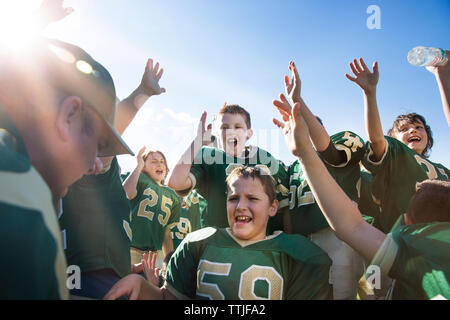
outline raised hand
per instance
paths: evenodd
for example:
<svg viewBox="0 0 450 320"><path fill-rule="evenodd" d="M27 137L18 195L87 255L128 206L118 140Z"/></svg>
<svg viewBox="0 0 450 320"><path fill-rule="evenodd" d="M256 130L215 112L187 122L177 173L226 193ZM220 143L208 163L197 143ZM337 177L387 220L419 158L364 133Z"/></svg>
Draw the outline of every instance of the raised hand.
<svg viewBox="0 0 450 320"><path fill-rule="evenodd" d="M206 127L207 112L203 112L200 119L197 131L197 136L196 140L201 141L202 146L207 146L212 144L215 138L215 137L212 136L212 124L208 124Z"/></svg>
<svg viewBox="0 0 450 320"><path fill-rule="evenodd" d="M155 264L157 256L157 252L148 251L148 255L144 252L142 262L144 273L148 281L152 284L158 287L159 287L159 274L160 268L155 267Z"/></svg>
<svg viewBox="0 0 450 320"><path fill-rule="evenodd" d="M373 72L371 72L364 62L364 61L361 57L359 61L361 65L360 66L358 62L355 58L350 64L350 67L355 77L349 76L351 75L346 74L346 77L350 80L356 83L361 89L367 93L373 93L376 91L376 87L379 79L378 65L377 61L373 63Z"/></svg>
<svg viewBox="0 0 450 320"><path fill-rule="evenodd" d="M141 171L144 168L145 164L145 162L143 156L146 150L146 148L145 146L141 148L136 156L137 165L140 169Z"/></svg>
<svg viewBox="0 0 450 320"><path fill-rule="evenodd" d="M292 103L299 102L301 97L301 81L298 72L294 63L294 62L290 61L289 65L289 69L291 72L291 79L289 79L289 76L285 75L284 79L285 83L285 87L286 95L288 96Z"/></svg>
<svg viewBox="0 0 450 320"><path fill-rule="evenodd" d="M300 109L300 103L295 103L293 108L289 107L290 112L289 113L285 102L282 102L283 106L279 107L275 104L274 100L274 104L277 108L283 120L284 121L280 121L276 119L273 119L273 123L282 130L285 140L290 151L294 156L301 157L303 152L309 150L313 150L310 140L308 128L301 114Z"/></svg>
<svg viewBox="0 0 450 320"><path fill-rule="evenodd" d="M39 9L39 13L44 22L45 25L54 22L61 20L70 14L75 10L71 7L63 8L63 0L43 0Z"/></svg>
<svg viewBox="0 0 450 320"><path fill-rule="evenodd" d="M145 93L149 96L162 94L166 92L165 88L160 88L159 81L161 78L164 70L159 68L159 61L153 66L153 61L150 57L147 62L140 86L144 93Z"/></svg>
<svg viewBox="0 0 450 320"><path fill-rule="evenodd" d="M441 65L436 67L432 66L428 66L425 68L436 76L439 75L445 75L446 77L450 77L450 61L449 63L450 57L450 51L446 50L447 61Z"/></svg>

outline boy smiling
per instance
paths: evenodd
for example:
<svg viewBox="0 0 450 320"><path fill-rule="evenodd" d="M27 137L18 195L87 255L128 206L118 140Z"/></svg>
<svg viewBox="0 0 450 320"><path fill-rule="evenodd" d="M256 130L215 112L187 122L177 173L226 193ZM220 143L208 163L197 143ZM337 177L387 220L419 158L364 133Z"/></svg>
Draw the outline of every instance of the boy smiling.
<svg viewBox="0 0 450 320"><path fill-rule="evenodd" d="M319 247L300 235L288 235L280 231L266 237L266 229L269 217L275 215L278 208L273 178L261 169L253 167L240 167L234 169L227 179L227 217L230 228L205 228L188 234L172 256L168 266L165 282L161 289L135 274L127 276L116 284L104 298L113 300L126 294L131 299L171 299L254 300L264 299L275 300L312 299L328 299L331 295L331 287L328 282L331 260Z"/></svg>
<svg viewBox="0 0 450 320"><path fill-rule="evenodd" d="M247 165L263 167L265 172L273 177L276 182L277 197L280 202L279 208L287 208L288 202L288 190L282 185L287 179L287 173L283 164L266 151L254 146L246 146L246 142L252 137L253 133L251 126L250 114L243 108L237 105L229 105L225 104L218 113L217 124L219 131L218 136L220 137L221 149L208 147L211 142L210 136L212 127L210 124L205 130L206 112L202 114L197 135L194 140L173 169L168 185L180 194L185 194L192 189L196 189L208 201L208 214L202 216L201 227L211 226L223 228L228 226L226 215L226 178L235 167ZM277 219L271 222L271 230L281 228L281 214Z"/></svg>

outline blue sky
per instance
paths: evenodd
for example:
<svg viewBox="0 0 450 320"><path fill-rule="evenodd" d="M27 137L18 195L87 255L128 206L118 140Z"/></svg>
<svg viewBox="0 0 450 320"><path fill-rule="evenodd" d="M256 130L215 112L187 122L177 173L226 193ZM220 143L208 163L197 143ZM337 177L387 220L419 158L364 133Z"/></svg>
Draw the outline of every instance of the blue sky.
<svg viewBox="0 0 450 320"><path fill-rule="evenodd" d="M313 112L320 116L330 134L345 130L353 131L365 139L363 97L360 88L345 78L345 73L350 73L349 62L354 58L363 57L370 67L375 60L379 62L380 78L378 89L378 104L384 132L388 130L396 116L401 113L416 112L425 116L433 131L435 142L430 159L450 167L450 129L445 121L438 89L433 75L423 68L410 66L406 58L408 51L418 45L450 48L450 0L415 1L387 0L382 1L328 0L317 1L217 0L164 1L140 0L66 0L65 5L75 7L75 12L64 20L48 28L48 35L80 45L109 69L115 80L118 97L124 98L137 86L142 75L147 57L151 57L160 62L165 71L160 83L168 92L148 101L123 136L136 153L142 145L163 151L172 167L193 138L201 112L207 111L209 120L224 102L240 104L251 113L255 137L249 142L260 144L289 165L294 159L287 150L282 136L273 125L271 119L277 115L271 101L284 91L283 76L287 74L289 61L294 60L300 72L304 100ZM379 6L381 14L381 29L369 30L366 23L370 15L366 11L371 4ZM136 160L129 156L121 156L119 160L125 171L132 170Z"/></svg>

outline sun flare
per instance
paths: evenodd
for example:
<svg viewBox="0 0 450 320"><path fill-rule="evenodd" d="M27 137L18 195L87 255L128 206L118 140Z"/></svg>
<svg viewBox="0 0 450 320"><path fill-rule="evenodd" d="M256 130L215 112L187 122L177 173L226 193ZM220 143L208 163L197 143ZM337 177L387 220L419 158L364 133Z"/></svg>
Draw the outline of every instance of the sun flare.
<svg viewBox="0 0 450 320"><path fill-rule="evenodd" d="M10 50L14 52L25 50L32 42L36 35L39 31L37 18L35 12L39 7L41 0L9 0L9 1L0 1L0 50Z"/></svg>

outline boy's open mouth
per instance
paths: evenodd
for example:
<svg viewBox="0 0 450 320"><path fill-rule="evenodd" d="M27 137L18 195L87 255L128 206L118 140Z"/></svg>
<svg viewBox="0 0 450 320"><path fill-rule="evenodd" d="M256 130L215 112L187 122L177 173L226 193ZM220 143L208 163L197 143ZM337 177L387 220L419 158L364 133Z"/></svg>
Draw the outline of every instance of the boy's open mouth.
<svg viewBox="0 0 450 320"><path fill-rule="evenodd" d="M235 222L238 223L248 223L252 221L252 218L248 216L247 216L239 215L241 216L236 216L235 218Z"/></svg>
<svg viewBox="0 0 450 320"><path fill-rule="evenodd" d="M411 142L416 142L414 141L420 142L421 140L421 138L417 136L412 136L406 141Z"/></svg>
<svg viewBox="0 0 450 320"><path fill-rule="evenodd" d="M227 143L232 145L236 147L238 143L238 140L235 138L229 138L228 140L227 138Z"/></svg>

